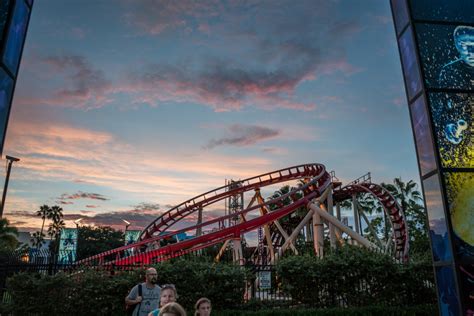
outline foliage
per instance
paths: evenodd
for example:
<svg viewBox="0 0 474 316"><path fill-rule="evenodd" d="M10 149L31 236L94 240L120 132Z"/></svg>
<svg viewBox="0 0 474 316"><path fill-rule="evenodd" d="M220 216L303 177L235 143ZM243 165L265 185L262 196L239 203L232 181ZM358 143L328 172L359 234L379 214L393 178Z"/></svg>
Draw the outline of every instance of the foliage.
<svg viewBox="0 0 474 316"><path fill-rule="evenodd" d="M59 242L61 231L65 226L65 224L63 220L62 221L63 215L63 209L58 206L54 206L49 209L49 214L50 218L53 222L49 224L48 230L48 234L50 238L52 241L50 245L50 250L57 252L59 249Z"/></svg>
<svg viewBox="0 0 474 316"><path fill-rule="evenodd" d="M218 308L227 308L235 306L240 306L243 302L243 297L246 274L246 272L238 266L220 263L214 264L208 261L189 261L179 259L163 262L156 266L158 273L160 284L175 284L179 295L178 302L187 308L192 308L197 299L201 297L208 297L213 303L213 307Z"/></svg>
<svg viewBox="0 0 474 316"><path fill-rule="evenodd" d="M434 283L431 264L424 263L405 265L399 265L386 255L371 252L358 247L346 246L329 254L322 259L308 256L295 256L282 259L277 266L277 270L282 279L284 290L301 303L320 307L337 306L342 303L348 306L360 306L369 305L375 302L386 305L392 306L413 305L423 303L431 303L435 302Z"/></svg>
<svg viewBox="0 0 474 316"><path fill-rule="evenodd" d="M3 312L9 312L18 315L36 314L41 315L60 315L71 313L78 315L96 314L107 315L123 315L124 299L133 286L144 279L144 269L115 272L77 269L70 274L60 273L53 275L48 275L36 273L19 273L8 279L7 286L8 291L11 295L11 301L3 307ZM159 284L171 283L176 285L179 297L178 301L190 310L197 299L203 296L209 297L216 308L230 308L242 305L245 280L245 271L238 266L223 264L213 264L209 262L192 262L181 260L170 262L161 263L156 266L159 276Z"/></svg>
<svg viewBox="0 0 474 316"><path fill-rule="evenodd" d="M401 178L395 178L392 184L382 184L398 201L405 215L409 231L410 250L411 254L420 255L426 254L430 251L428 235L428 223L426 211L423 206L423 201L421 192L417 190L417 185L412 179L406 183L404 183Z"/></svg>
<svg viewBox="0 0 474 316"><path fill-rule="evenodd" d="M11 226L10 225L9 221L5 218L0 218L0 251L2 250L4 251L13 250L17 247L18 243L16 236L18 236L18 231L15 227Z"/></svg>
<svg viewBox="0 0 474 316"><path fill-rule="evenodd" d="M77 315L85 315L100 311L100 314L123 314L124 299L131 287L136 283L139 271L127 272L112 276L110 272L105 271L83 270L70 275L59 273L53 276L39 274L23 273L18 274L8 279L7 286L12 297L12 302L6 306L7 311L20 315L26 314L53 315L64 315L72 312Z"/></svg>
<svg viewBox="0 0 474 316"><path fill-rule="evenodd" d="M427 316L436 315L438 311L436 304L431 304L429 305L405 306L388 307L386 306L368 306L353 308L341 308L319 309L280 309L252 311L234 310L216 311L214 309L212 315L221 316L340 316L376 316L380 315L389 316Z"/></svg>
<svg viewBox="0 0 474 316"><path fill-rule="evenodd" d="M110 227L103 227L81 226L78 230L77 255L79 260L104 252L108 250L114 249L124 245L124 236L123 232L114 229Z"/></svg>
<svg viewBox="0 0 474 316"><path fill-rule="evenodd" d="M37 216L41 217L42 223L41 230L34 233L31 240L34 247L40 248L44 242L44 227L46 219L52 220L48 228L48 234L52 242L49 249L58 252L59 243L59 239L61 231L65 226L63 219L63 209L57 205L50 207L47 205L42 205L36 213Z"/></svg>

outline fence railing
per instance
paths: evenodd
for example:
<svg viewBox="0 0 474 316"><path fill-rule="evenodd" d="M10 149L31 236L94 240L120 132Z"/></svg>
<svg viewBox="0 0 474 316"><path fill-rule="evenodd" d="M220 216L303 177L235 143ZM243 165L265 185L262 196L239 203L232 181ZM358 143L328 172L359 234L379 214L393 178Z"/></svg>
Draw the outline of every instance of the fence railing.
<svg viewBox="0 0 474 316"><path fill-rule="evenodd" d="M47 251L38 251L34 253L28 252L14 252L7 254L0 255L0 302L7 303L10 299L6 284L7 279L17 273L37 273L47 275L53 275L59 272L70 273L79 273L83 268L83 266L79 266L73 262L61 260L57 258L64 258L66 254L60 254ZM290 294L286 292L282 283L281 278L277 273L276 266L255 264L251 262L247 262L243 267L248 271L245 287L244 302L261 302L267 305L276 305L281 306L300 305L298 298L292 298ZM321 292L319 297L330 297L330 301L327 302L328 306L335 306L346 307L350 305L345 300L343 296L333 295L328 294L333 292L330 288L324 289L317 290ZM105 266L97 265L87 265L88 269L106 270L112 274L118 271L132 271L144 267L137 265ZM352 285L358 292L371 292L370 285L363 281ZM185 260L205 260L210 261L212 256L205 257L191 253L186 256ZM426 287L434 287L434 283ZM228 258L230 262L233 258Z"/></svg>

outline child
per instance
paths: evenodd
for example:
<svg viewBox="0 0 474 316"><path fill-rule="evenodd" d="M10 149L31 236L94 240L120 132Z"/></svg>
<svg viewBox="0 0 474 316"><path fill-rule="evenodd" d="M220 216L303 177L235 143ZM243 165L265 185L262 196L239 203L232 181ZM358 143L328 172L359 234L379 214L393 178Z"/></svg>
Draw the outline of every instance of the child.
<svg viewBox="0 0 474 316"><path fill-rule="evenodd" d="M160 311L161 306L162 307L167 304L172 302L176 302L177 296L177 292L175 286L172 284L166 284L161 287L160 303L159 304L160 308L153 310L153 311L148 314L148 316L158 316Z"/></svg>
<svg viewBox="0 0 474 316"><path fill-rule="evenodd" d="M194 315L197 316L210 316L211 312L211 301L207 298L203 297L198 300L195 305L195 311Z"/></svg>
<svg viewBox="0 0 474 316"><path fill-rule="evenodd" d="M173 302L171 302L162 307L160 311L159 316L186 316L186 312L182 306L177 303Z"/></svg>

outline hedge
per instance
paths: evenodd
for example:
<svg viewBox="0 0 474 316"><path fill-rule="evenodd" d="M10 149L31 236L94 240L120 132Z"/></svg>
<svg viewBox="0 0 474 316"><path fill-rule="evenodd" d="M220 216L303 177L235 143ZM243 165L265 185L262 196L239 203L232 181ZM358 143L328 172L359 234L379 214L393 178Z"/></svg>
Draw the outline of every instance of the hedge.
<svg viewBox="0 0 474 316"><path fill-rule="evenodd" d="M290 309L251 311L228 310L220 311L213 311L211 315L220 316L381 316L430 316L439 314L438 313L437 305L431 304L429 305L422 305L407 307L369 306L354 308L340 308L318 309Z"/></svg>
<svg viewBox="0 0 474 316"><path fill-rule="evenodd" d="M298 302L315 307L362 306L369 306L374 304L390 306L408 306L420 304L432 304L436 302L436 297L432 265L427 263L398 264L386 255L374 253L364 249L347 246L329 254L322 259L312 256L295 256L284 258L277 263L277 271L281 279L283 290L289 293L293 299L293 304Z"/></svg>
<svg viewBox="0 0 474 316"><path fill-rule="evenodd" d="M357 309L337 309L332 311L344 310L344 315L375 315L383 309L384 316L392 315L385 310L399 311L403 315L411 315L412 308L400 309L389 306L415 306L421 304L433 306L437 303L431 263L414 263L403 265L397 263L387 256L370 252L360 248L345 247L327 255L322 259L309 256L294 256L281 259L276 267L278 279L271 284L292 296L292 301L257 301L243 303L245 280L250 279L249 272L238 266L222 263L216 264L210 261L190 261L179 259L157 264L158 284L173 283L178 291L178 301L190 311L198 298L204 296L212 299L214 311L234 309L241 312L224 312L223 316L238 313L245 315L314 315L329 315L331 309L315 310L307 310L303 308L353 307L364 306ZM56 315L75 314L79 315L94 314L122 315L124 311L124 298L132 287L144 278L144 269L131 271L119 271L112 275L110 271L76 270L71 274L60 273L51 276L43 274L19 273L8 279L7 288L11 299L0 306L0 314L12 312L16 315L41 314ZM290 304L298 309L287 309ZM263 310L258 314L252 314L256 310ZM379 307L365 307L375 305Z"/></svg>
<svg viewBox="0 0 474 316"><path fill-rule="evenodd" d="M133 286L143 279L144 269L139 270L118 272L112 275L109 271L96 271L92 270L78 271L73 274L58 273L52 276L35 273L20 273L8 279L7 288L12 300L0 306L0 313L12 312L19 315L34 313L53 315L75 314L80 315L94 314L94 312L106 315L122 315L124 308L124 298ZM196 300L202 296L210 297L216 308L230 308L242 305L245 280L245 271L237 266L225 264L212 264L208 262L189 262L182 260L177 260L156 265L159 277L159 284L175 283L179 296L178 301L191 311Z"/></svg>

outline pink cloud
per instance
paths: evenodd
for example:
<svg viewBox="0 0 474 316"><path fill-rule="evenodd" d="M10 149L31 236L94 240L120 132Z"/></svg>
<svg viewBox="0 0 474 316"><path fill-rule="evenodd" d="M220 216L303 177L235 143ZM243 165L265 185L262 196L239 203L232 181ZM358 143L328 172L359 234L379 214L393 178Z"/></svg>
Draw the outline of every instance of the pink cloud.
<svg viewBox="0 0 474 316"><path fill-rule="evenodd" d="M228 145L239 146L245 146L254 145L259 142L270 139L274 138L281 134L280 130L272 129L267 127L251 125L244 125L234 124L228 128L229 136L217 139L213 139L203 148L208 149L212 149L218 146Z"/></svg>
<svg viewBox="0 0 474 316"><path fill-rule="evenodd" d="M18 99L15 103L22 105L45 105L84 109L91 109L103 107L113 101L111 88L112 88L111 82L105 78L103 71L93 67L87 59L81 56L71 55L61 55L63 56L32 57L35 61L29 71L38 76L50 76L50 78L43 78L43 81L39 81L32 91L25 95L19 95Z"/></svg>
<svg viewBox="0 0 474 316"><path fill-rule="evenodd" d="M118 88L117 91L127 92L135 96L134 103L144 102L154 106L159 102L191 102L210 106L217 112L238 110L246 106L253 106L268 110L280 108L308 111L316 110L316 104L295 101L292 96L296 86L301 79L293 74L284 72L276 73L232 68L219 63L202 72L194 72L173 66L157 65L149 66L143 74L132 74L130 83Z"/></svg>
<svg viewBox="0 0 474 316"><path fill-rule="evenodd" d="M128 13L124 16L127 23L143 33L155 36L169 30L174 30L178 28L190 31L193 25L188 22L189 18L202 20L213 16L217 16L223 7L218 1L193 1L189 0L173 1L166 1L159 0L150 2L130 1L126 1ZM199 25L198 30L202 31L201 25Z"/></svg>

